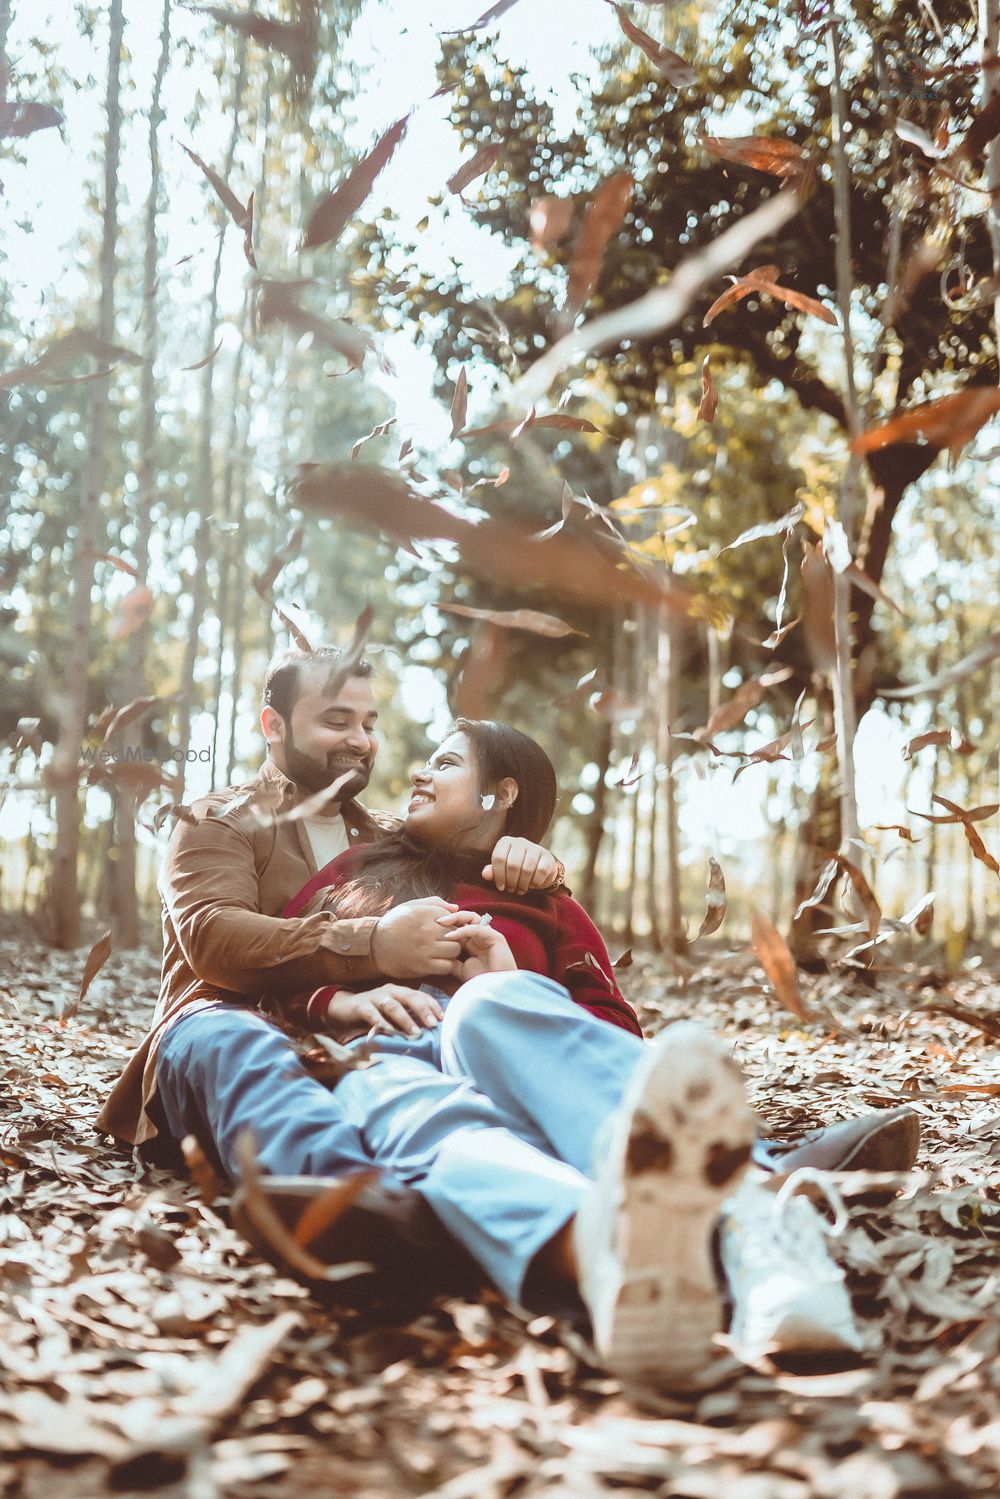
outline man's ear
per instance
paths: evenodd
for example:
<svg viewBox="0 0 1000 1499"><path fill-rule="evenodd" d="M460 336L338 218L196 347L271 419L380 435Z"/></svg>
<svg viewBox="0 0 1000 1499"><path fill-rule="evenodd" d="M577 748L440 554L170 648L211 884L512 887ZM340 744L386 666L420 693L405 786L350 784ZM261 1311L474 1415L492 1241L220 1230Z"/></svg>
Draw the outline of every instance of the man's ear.
<svg viewBox="0 0 1000 1499"><path fill-rule="evenodd" d="M496 790L497 800L500 805L508 809L512 807L518 796L519 788L515 779L507 777L499 781Z"/></svg>
<svg viewBox="0 0 1000 1499"><path fill-rule="evenodd" d="M268 744L282 744L284 740L284 732L285 726L283 717L272 707L268 706L261 710L260 720L262 731Z"/></svg>

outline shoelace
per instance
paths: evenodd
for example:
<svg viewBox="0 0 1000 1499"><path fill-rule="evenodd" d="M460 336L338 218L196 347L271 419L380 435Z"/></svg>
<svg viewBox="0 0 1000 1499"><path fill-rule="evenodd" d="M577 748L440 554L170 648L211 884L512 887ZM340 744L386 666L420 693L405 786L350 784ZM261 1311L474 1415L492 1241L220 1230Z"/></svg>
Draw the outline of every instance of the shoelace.
<svg viewBox="0 0 1000 1499"><path fill-rule="evenodd" d="M775 1196L775 1214L781 1217L787 1203L797 1194L803 1185L812 1184L819 1189L834 1216L833 1224L822 1219L824 1231L832 1238L840 1237L849 1226L849 1215L842 1195L836 1184L824 1173L813 1167L801 1167L789 1175Z"/></svg>

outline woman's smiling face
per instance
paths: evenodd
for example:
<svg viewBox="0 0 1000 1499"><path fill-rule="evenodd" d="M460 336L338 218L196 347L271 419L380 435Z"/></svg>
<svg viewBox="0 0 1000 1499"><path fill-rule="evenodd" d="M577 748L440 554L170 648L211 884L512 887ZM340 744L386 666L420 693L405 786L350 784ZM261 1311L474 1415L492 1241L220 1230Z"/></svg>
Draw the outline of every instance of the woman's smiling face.
<svg viewBox="0 0 1000 1499"><path fill-rule="evenodd" d="M427 765L411 774L412 791L405 818L406 829L422 841L442 845L455 842L476 845L494 819L483 805L478 761L472 741L463 732L455 732L447 737L430 758Z"/></svg>

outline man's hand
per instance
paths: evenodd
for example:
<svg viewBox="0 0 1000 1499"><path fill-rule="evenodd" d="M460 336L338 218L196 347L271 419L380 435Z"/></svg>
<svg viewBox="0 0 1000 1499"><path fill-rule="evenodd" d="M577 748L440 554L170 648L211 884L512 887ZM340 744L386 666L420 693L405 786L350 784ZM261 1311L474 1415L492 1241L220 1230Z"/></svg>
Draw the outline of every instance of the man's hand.
<svg viewBox="0 0 1000 1499"><path fill-rule="evenodd" d="M457 931L461 926L479 920L474 913L460 911L457 905L435 896L399 904L379 919L373 932L370 956L379 973L392 978L421 977L449 974L462 953Z"/></svg>
<svg viewBox="0 0 1000 1499"><path fill-rule="evenodd" d="M335 1034L350 1036L367 1032L374 1028L390 1034L418 1037L423 1029L433 1027L443 1018L443 1009L432 995L398 984L390 983L358 994L340 990L329 1003L326 1018L327 1027Z"/></svg>
<svg viewBox="0 0 1000 1499"><path fill-rule="evenodd" d="M487 924L482 924L477 920L477 924L464 927L460 933L463 955L453 968L453 975L464 982L483 973L516 970L517 965L510 947L505 937Z"/></svg>
<svg viewBox="0 0 1000 1499"><path fill-rule="evenodd" d="M524 838L505 836L496 843L490 863L482 870L482 879L493 881L498 890L521 894L531 890L549 889L560 883L565 873L564 868L550 851Z"/></svg>

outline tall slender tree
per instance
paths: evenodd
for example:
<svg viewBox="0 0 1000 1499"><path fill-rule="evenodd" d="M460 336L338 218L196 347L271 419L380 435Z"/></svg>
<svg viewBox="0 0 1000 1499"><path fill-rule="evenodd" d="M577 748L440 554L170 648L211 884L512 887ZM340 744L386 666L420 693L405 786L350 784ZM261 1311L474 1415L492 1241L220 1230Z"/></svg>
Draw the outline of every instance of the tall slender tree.
<svg viewBox="0 0 1000 1499"><path fill-rule="evenodd" d="M91 385L86 460L74 542L69 644L64 682L59 739L53 761L57 839L50 891L51 928L57 947L74 948L80 941L80 904L77 867L80 844L80 801L78 769L86 724L89 672L91 661L91 599L100 528L100 507L106 479L109 426L115 417L104 379ZM120 82L124 21L122 0L109 0L103 200L97 337L106 345L114 344L118 222L118 182L121 142Z"/></svg>

